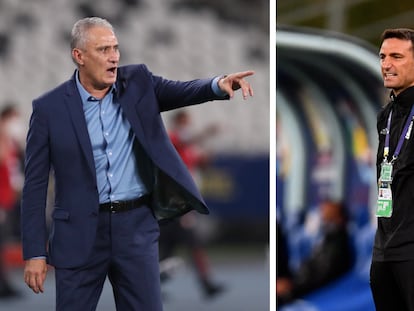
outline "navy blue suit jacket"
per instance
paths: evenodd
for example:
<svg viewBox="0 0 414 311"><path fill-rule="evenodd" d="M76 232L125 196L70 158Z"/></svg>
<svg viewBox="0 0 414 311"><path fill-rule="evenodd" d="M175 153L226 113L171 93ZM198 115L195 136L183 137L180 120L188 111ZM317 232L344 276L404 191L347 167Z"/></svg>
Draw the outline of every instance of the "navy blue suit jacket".
<svg viewBox="0 0 414 311"><path fill-rule="evenodd" d="M27 140L26 152L25 175L21 209L23 256L27 259L37 256L47 256L49 264L66 269L84 264L90 253L97 229L99 204L94 159L80 97L74 75L71 79L33 101L33 108ZM169 140L159 112L222 98L217 96L211 89L211 79L199 79L186 82L172 81L154 75L143 65L131 65L118 68L116 97L140 144L143 154L147 159L149 176L145 179L152 194L152 209L159 220L175 217L194 209L202 213L209 213L207 208L188 171ZM52 169L54 175L55 191L55 202L52 214L52 226L48 237L45 211L49 174Z"/></svg>

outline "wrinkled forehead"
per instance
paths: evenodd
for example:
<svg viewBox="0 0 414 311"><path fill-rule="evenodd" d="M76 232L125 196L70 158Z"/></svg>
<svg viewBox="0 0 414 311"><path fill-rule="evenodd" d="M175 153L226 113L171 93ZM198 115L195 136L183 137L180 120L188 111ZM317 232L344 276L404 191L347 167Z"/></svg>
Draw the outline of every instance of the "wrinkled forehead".
<svg viewBox="0 0 414 311"><path fill-rule="evenodd" d="M87 45L91 45L95 46L100 45L108 45L110 46L119 44L116 36L112 29L111 29L107 27L95 26L88 29L85 34L85 42Z"/></svg>

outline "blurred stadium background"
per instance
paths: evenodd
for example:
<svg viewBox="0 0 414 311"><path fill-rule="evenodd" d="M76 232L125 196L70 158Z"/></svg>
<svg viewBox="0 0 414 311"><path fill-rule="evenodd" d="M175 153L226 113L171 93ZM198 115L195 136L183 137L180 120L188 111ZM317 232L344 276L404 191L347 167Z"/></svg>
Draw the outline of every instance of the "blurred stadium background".
<svg viewBox="0 0 414 311"><path fill-rule="evenodd" d="M121 64L145 63L153 73L175 80L184 80L220 75L224 73L253 69L256 73L250 80L255 92L254 97L246 102L238 95L230 102L215 102L187 109L193 120L194 131L202 130L207 124L216 123L223 130L203 147L212 155L212 162L205 178L201 180L201 189L211 209L211 216L202 218L201 232L208 243L214 272L228 284L229 291L212 304L207 305L205 310L267 310L269 287L268 269L269 145L269 4L267 0L246 1L242 0L221 1L217 0L51 0L0 0L0 108L9 103L17 105L23 115L26 126L30 115L32 99L69 78L75 69L70 57L69 36L74 21L86 16L101 16L107 18L115 27L121 50ZM202 298L185 298L184 293L194 291L194 280L188 279L189 270L185 269L170 286L173 299L166 303L166 310L204 310ZM46 298L31 296L24 287L24 297L19 301L0 301L0 310L4 306L9 310L44 310L53 308L53 286ZM10 272L17 287L22 285L20 268L22 264L19 252L18 241L12 240L4 255L10 267L18 269ZM162 115L168 128L171 122L171 112ZM112 310L106 304L107 298L103 298L100 310Z"/></svg>
<svg viewBox="0 0 414 311"><path fill-rule="evenodd" d="M377 147L376 115L381 106L386 104L388 93L383 87L378 57L379 39L384 29L398 27L414 28L414 4L406 1L340 0L293 0L289 1L277 1L276 44L277 79L276 84L276 216L287 238L291 269L296 269L300 261L306 257L316 240L319 217L317 208L322 199L326 196L342 200L346 203L351 219L349 230L356 255L353 269L346 275L329 285L282 309L286 311L366 311L375 310L369 287L369 271L376 220L373 216L376 200L375 156Z"/></svg>

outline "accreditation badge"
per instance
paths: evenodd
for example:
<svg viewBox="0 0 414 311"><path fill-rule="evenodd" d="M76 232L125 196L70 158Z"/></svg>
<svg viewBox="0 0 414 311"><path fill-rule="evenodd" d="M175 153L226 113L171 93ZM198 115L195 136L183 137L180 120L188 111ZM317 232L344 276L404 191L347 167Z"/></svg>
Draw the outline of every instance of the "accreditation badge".
<svg viewBox="0 0 414 311"><path fill-rule="evenodd" d="M376 216L379 217L384 217L388 218L392 216L392 197L391 184L389 183L382 183L380 187L379 188L378 194L377 205Z"/></svg>
<svg viewBox="0 0 414 311"><path fill-rule="evenodd" d="M389 184L392 180L393 165L392 164L387 162L383 162L381 165L380 177L380 181L383 182L389 182Z"/></svg>
<svg viewBox="0 0 414 311"><path fill-rule="evenodd" d="M386 217L388 218L392 216L392 192L391 188L392 176L393 167L391 163L383 162L381 165L381 169L380 174L378 190L377 208L376 215L378 217Z"/></svg>

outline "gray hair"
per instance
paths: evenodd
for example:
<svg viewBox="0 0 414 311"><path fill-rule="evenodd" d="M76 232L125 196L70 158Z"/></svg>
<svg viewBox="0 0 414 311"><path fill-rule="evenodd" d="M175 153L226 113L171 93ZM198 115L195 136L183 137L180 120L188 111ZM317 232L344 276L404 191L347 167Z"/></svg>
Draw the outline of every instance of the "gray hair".
<svg viewBox="0 0 414 311"><path fill-rule="evenodd" d="M87 30L93 27L103 27L108 28L114 31L113 26L105 19L98 17L89 17L78 20L75 24L72 29L71 34L71 39L70 46L72 51L75 48L80 48L85 46L87 38L86 35Z"/></svg>

